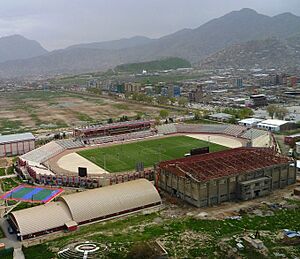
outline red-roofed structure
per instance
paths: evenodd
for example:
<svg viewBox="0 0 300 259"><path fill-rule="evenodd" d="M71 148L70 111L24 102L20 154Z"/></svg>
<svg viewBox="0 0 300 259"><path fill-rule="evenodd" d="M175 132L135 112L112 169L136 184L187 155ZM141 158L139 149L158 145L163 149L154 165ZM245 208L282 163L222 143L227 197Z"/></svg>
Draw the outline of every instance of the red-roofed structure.
<svg viewBox="0 0 300 259"><path fill-rule="evenodd" d="M273 189L281 188L287 185L294 183L296 179L296 173L295 168L290 166L293 161L289 158L280 154L269 148L247 148L243 147L224 151L193 156L159 163L156 168L156 183L158 187L178 196L199 207L237 198L245 200L269 194Z"/></svg>

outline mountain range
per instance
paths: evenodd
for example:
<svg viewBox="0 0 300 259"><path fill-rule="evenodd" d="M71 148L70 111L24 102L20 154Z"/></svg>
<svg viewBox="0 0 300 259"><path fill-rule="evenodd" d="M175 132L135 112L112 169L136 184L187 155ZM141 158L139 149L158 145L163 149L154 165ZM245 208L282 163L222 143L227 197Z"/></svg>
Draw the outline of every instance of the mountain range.
<svg viewBox="0 0 300 259"><path fill-rule="evenodd" d="M300 34L300 17L289 13L285 13L271 17L258 13L251 9L246 8L238 11L231 12L219 18L214 19L194 29L184 29L157 39L151 39L141 36L131 38L105 42L100 42L80 44L74 45L64 49L48 52L44 49L36 42L27 40L32 46L25 47L25 43L22 47L22 53L16 52L8 46L4 50L1 48L3 38L0 38L0 77L7 77L35 75L49 75L69 73L79 73L91 71L101 71L126 63L144 62L169 57L177 57L185 59L196 65L208 64L213 61L216 64L224 66L227 65L223 62L229 59L225 55L236 55L238 51L245 51L251 46L255 48L271 46L269 40L276 41L284 51L291 53L297 49L290 50L292 40L294 40L294 45L299 43L299 38L294 35ZM41 47L35 49L35 53L29 51L33 45ZM253 64L258 64L262 61L258 58ZM11 45L18 46L19 39L16 39L16 44ZM266 65L273 62L263 62ZM29 55L27 58L25 54Z"/></svg>

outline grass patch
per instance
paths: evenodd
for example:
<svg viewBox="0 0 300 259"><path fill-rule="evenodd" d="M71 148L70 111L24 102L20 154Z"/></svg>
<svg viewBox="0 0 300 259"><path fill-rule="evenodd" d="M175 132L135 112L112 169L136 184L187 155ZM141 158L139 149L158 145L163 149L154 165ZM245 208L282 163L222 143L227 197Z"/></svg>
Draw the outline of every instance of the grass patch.
<svg viewBox="0 0 300 259"><path fill-rule="evenodd" d="M1 188L4 192L10 191L12 189L18 186L19 186L20 182L19 184L18 180L14 180L10 178L5 178L7 179L2 179L0 180Z"/></svg>
<svg viewBox="0 0 300 259"><path fill-rule="evenodd" d="M133 143L102 148L86 150L77 153L99 166L104 168L110 172L120 172L135 169L136 163L139 162L143 162L145 167L149 167L160 161L169 160L177 158L184 157L184 154L190 151L191 149L200 147L209 146L211 152L221 151L227 149L226 147L212 143L184 136L178 136L174 137L170 137L159 139L145 141L141 141Z"/></svg>
<svg viewBox="0 0 300 259"><path fill-rule="evenodd" d="M61 237L48 243L27 248L24 251L26 258L40 258L41 251L45 251L44 259L51 258L56 256L49 250L53 248L62 248L66 245L73 242L90 240L96 242L110 244L108 253L105 258L125 258L132 245L138 242L149 241L157 239L165 240L165 246L171 257L184 258L218 258L222 253L219 248L218 243L224 238L231 238L235 235L242 235L246 232L253 232L265 230L275 233L285 228L292 229L300 229L299 212L299 208L294 210L282 210L276 211L274 215L269 217L251 216L245 216L239 221L227 219L228 220L202 220L189 217L183 217L175 219L165 219L159 224L153 223L153 220L161 214L155 213L147 215L139 215L131 216L125 219L114 220L85 226L81 226L79 230L67 236ZM281 245L280 241L272 240L275 242L270 245L268 241L263 239L266 246L271 250L268 258L272 258L272 251ZM247 251L243 254L245 258L255 258L251 252ZM202 237L207 237L204 241L198 240L197 236ZM191 238L187 234L185 239L181 239L186 233L191 233ZM289 247L297 251L298 248ZM187 245L181 243L186 241ZM213 253L217 252L218 256Z"/></svg>
<svg viewBox="0 0 300 259"><path fill-rule="evenodd" d="M78 120L83 121L93 122L94 120L94 119L86 114L79 112L74 112L75 115Z"/></svg>
<svg viewBox="0 0 300 259"><path fill-rule="evenodd" d="M25 256L25 258L44 259L49 258L55 258L56 254L50 251L47 246L46 244L40 244L40 245L29 247L28 248L24 247L23 248L23 252Z"/></svg>
<svg viewBox="0 0 300 259"><path fill-rule="evenodd" d="M6 175L5 172L5 168L0 168L0 176L5 176Z"/></svg>
<svg viewBox="0 0 300 259"><path fill-rule="evenodd" d="M4 119L0 119L0 132L4 134L12 134L20 132L20 128L23 126L21 121L15 120Z"/></svg>
<svg viewBox="0 0 300 259"><path fill-rule="evenodd" d="M122 110L128 110L128 105L120 103L116 103L118 104L113 104L112 106L117 109Z"/></svg>

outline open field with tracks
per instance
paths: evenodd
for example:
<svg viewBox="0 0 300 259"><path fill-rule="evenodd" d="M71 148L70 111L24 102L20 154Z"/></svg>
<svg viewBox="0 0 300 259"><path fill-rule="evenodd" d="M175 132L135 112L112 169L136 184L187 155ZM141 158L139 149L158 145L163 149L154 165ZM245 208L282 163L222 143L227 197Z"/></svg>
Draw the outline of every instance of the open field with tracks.
<svg viewBox="0 0 300 259"><path fill-rule="evenodd" d="M142 104L135 104L122 102L114 100L77 93L50 91L26 91L20 92L1 93L0 98L0 133L4 134L9 133L27 131L36 131L42 129L51 129L68 127L74 125L78 125L90 123L94 123L111 118L118 118L124 115L132 118L138 114L142 114L158 116L160 108L146 106Z"/></svg>

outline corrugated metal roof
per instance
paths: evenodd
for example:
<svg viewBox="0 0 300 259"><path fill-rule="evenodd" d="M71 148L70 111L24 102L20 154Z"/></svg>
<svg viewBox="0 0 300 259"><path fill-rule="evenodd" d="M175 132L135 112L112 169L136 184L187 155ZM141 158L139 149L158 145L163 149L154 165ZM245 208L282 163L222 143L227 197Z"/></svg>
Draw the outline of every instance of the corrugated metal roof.
<svg viewBox="0 0 300 259"><path fill-rule="evenodd" d="M51 202L47 204L34 207L22 210L16 211L11 213L14 217L19 228L21 236L26 235L59 227L64 226L65 223L72 221L72 217L67 205L63 202L59 201L60 202Z"/></svg>
<svg viewBox="0 0 300 259"><path fill-rule="evenodd" d="M59 202L51 202L48 204L22 210L11 213L17 224L22 236L63 226L72 221L79 223L85 221L91 220L116 213L138 208L155 203L161 203L161 199L156 189L151 182L145 179L140 179L132 181L81 192L60 197Z"/></svg>
<svg viewBox="0 0 300 259"><path fill-rule="evenodd" d="M105 187L60 197L60 200L63 200L68 205L74 220L79 223L85 221L120 212L136 208L162 201L155 187L146 178L137 180L115 185Z"/></svg>
<svg viewBox="0 0 300 259"><path fill-rule="evenodd" d="M0 135L0 144L15 142L22 141L35 140L35 138L32 133L23 133L19 134L15 134L5 135Z"/></svg>

